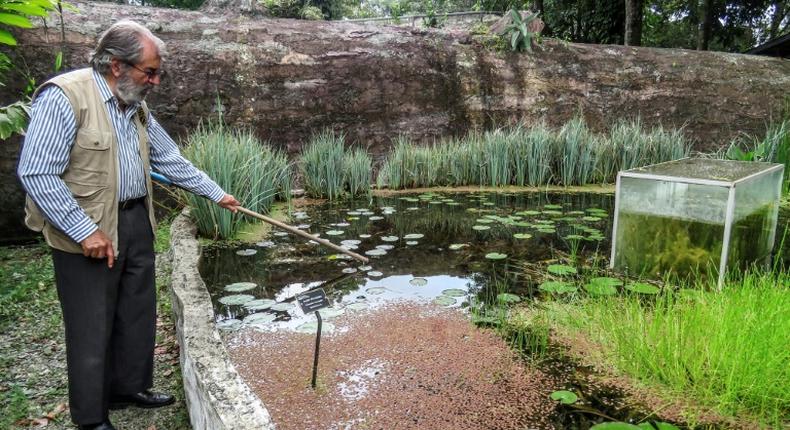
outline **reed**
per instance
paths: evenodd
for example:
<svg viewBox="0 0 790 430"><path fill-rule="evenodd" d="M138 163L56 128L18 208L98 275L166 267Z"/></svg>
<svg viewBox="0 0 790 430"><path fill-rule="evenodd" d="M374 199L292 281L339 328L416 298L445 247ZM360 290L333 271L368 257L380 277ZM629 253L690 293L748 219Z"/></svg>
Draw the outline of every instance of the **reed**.
<svg viewBox="0 0 790 430"><path fill-rule="evenodd" d="M343 134L337 135L332 130L324 130L312 136L307 146L299 158L299 166L306 192L309 196L319 198L327 198L331 200L340 198L344 194L345 173L345 161L344 138Z"/></svg>
<svg viewBox="0 0 790 430"><path fill-rule="evenodd" d="M286 199L290 196L291 172L286 155L263 144L248 131L229 129L221 123L208 123L208 125L201 124L187 139L184 154L197 167L202 170L227 192L233 194L245 207L258 212L267 212L275 198ZM201 235L217 239L227 239L233 237L243 221L243 217L237 216L202 197L187 192L186 199L192 208L192 214Z"/></svg>
<svg viewBox="0 0 790 430"><path fill-rule="evenodd" d="M778 428L788 425L788 412L790 408L790 344L787 337L790 332L790 275L785 272L759 272L751 271L726 286L720 294L703 292L715 288L716 279L686 284L684 289L663 293L654 303L634 296L592 300L572 309L561 324L575 328L611 352L607 358L620 370L647 383L662 385L715 408L721 413L736 416L753 416L765 425Z"/></svg>
<svg viewBox="0 0 790 430"><path fill-rule="evenodd" d="M369 195L371 190L372 176L372 161L370 155L364 150L360 148L356 148L346 153L344 157L344 171L346 176L345 183L350 197Z"/></svg>

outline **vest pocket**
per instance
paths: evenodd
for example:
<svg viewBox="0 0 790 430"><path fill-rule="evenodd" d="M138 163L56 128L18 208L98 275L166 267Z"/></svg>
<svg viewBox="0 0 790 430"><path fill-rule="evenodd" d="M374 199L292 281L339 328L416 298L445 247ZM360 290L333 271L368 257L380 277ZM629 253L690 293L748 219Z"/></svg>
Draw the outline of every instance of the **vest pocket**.
<svg viewBox="0 0 790 430"><path fill-rule="evenodd" d="M113 133L103 132L98 130L81 128L77 132L76 139L76 144L83 149L93 151L101 151L108 150L113 137Z"/></svg>
<svg viewBox="0 0 790 430"><path fill-rule="evenodd" d="M74 197L80 205L84 207L83 203L95 201L101 197L103 191L107 189L106 185L83 184L69 180L64 181Z"/></svg>

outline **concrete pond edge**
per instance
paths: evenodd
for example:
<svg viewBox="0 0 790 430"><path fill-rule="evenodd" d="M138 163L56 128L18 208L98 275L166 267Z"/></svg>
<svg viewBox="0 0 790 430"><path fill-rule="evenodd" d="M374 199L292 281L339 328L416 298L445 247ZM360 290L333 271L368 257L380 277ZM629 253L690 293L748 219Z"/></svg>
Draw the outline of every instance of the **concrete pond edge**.
<svg viewBox="0 0 790 430"><path fill-rule="evenodd" d="M180 362L187 407L192 428L196 430L267 430L275 428L268 410L240 376L231 362L225 346L214 324L214 313L206 286L197 269L201 253L199 242L196 238L196 228L184 210L172 223L170 241L172 260L171 291L173 310L176 320L176 334L180 349Z"/></svg>

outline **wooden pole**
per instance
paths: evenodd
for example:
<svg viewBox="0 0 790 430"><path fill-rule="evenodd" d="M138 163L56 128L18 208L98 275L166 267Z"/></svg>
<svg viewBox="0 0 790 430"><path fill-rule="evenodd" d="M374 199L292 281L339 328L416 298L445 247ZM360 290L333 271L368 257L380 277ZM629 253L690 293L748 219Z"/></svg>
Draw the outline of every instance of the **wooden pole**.
<svg viewBox="0 0 790 430"><path fill-rule="evenodd" d="M237 207L238 211L250 216L261 220L287 231L291 233L316 242L323 245L331 248L364 263L368 263L369 259L363 256L341 247L327 240L318 237L276 220L240 206Z"/></svg>

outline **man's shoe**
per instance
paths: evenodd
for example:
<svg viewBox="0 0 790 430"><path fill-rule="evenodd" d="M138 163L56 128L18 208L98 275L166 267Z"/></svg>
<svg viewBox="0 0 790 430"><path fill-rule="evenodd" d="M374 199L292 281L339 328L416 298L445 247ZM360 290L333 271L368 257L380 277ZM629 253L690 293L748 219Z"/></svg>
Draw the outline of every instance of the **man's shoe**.
<svg viewBox="0 0 790 430"><path fill-rule="evenodd" d="M115 410L118 409L123 409L129 406L136 406L142 408L156 408L166 406L172 404L175 400L173 396L161 393L156 393L146 390L139 393L128 395L120 395L112 396L109 403L109 409Z"/></svg>
<svg viewBox="0 0 790 430"><path fill-rule="evenodd" d="M109 420L104 421L104 422L97 424L86 425L82 425L78 426L79 430L116 430L116 429Z"/></svg>

